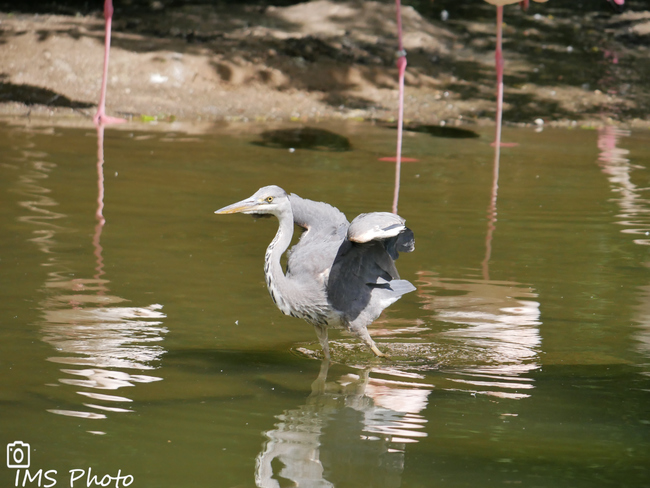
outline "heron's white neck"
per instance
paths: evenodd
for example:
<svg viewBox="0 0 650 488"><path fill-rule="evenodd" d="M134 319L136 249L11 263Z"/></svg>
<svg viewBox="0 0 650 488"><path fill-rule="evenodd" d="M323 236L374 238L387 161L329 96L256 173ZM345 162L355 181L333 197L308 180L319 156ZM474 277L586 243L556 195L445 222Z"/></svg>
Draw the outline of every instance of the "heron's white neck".
<svg viewBox="0 0 650 488"><path fill-rule="evenodd" d="M291 308L286 297L289 296L288 291L291 286L290 280L285 275L280 262L281 257L288 247L292 238L294 230L293 213L289 204L276 215L279 221L279 228L274 238L266 250L264 268L267 287L272 299L278 308L285 314L291 315Z"/></svg>

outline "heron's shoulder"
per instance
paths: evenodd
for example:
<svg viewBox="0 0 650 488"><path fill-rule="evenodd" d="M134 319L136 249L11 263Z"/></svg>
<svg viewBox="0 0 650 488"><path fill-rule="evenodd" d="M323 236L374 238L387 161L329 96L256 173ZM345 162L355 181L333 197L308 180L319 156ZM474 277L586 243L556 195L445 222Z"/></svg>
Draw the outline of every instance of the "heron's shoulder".
<svg viewBox="0 0 650 488"><path fill-rule="evenodd" d="M289 198L293 212L294 220L296 224L306 228L318 226L324 226L331 225L335 227L342 225L348 225L347 219L343 213L335 207L324 202L319 202L303 198L295 194L291 194Z"/></svg>
<svg viewBox="0 0 650 488"><path fill-rule="evenodd" d="M382 240L397 236L406 229L405 225L405 219L395 214L387 212L375 212L361 214L354 219L348 229L348 239L353 242L364 243L374 240Z"/></svg>

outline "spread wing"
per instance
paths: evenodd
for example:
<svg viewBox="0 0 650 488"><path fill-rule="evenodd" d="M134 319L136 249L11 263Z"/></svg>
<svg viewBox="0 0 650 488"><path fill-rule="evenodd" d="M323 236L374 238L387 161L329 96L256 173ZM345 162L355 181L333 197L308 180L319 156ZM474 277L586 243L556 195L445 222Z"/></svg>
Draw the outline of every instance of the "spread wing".
<svg viewBox="0 0 650 488"><path fill-rule="evenodd" d="M414 286L406 280L401 280L394 263L400 252L410 252L414 250L414 237L412 231L404 226L404 219L394 214L378 212L377 213L363 214L353 220L348 229L346 237L339 248L330 272L327 290L329 303L338 310L343 312L351 328L364 327L376 319L386 307L395 302L404 294L415 290Z"/></svg>

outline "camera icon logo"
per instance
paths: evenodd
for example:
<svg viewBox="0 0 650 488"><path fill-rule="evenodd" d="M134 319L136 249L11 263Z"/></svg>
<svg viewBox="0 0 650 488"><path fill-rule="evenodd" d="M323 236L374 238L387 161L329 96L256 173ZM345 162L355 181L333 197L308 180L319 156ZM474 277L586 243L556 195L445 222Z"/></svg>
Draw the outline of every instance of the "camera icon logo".
<svg viewBox="0 0 650 488"><path fill-rule="evenodd" d="M30 464L30 445L21 441L16 441L7 445L7 468L29 468Z"/></svg>

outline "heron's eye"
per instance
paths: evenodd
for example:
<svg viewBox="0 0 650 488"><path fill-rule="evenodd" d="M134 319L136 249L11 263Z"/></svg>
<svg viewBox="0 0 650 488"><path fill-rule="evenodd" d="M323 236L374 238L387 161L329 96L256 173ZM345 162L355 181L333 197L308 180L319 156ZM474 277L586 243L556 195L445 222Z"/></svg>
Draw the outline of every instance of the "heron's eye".
<svg viewBox="0 0 650 488"><path fill-rule="evenodd" d="M269 196L264 200L268 203L272 203L273 202L274 198L273 196Z"/></svg>

